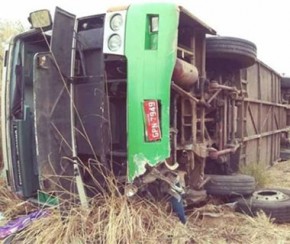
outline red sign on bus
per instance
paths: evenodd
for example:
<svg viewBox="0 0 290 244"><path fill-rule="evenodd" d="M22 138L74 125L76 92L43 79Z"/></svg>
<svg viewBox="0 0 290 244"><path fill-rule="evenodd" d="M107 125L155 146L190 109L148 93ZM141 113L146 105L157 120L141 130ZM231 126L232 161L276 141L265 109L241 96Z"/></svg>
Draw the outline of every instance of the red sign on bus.
<svg viewBox="0 0 290 244"><path fill-rule="evenodd" d="M146 129L145 127L145 132L147 141L156 141L161 139L161 133L159 117L158 101L156 100L147 100L145 101L144 102L145 122Z"/></svg>

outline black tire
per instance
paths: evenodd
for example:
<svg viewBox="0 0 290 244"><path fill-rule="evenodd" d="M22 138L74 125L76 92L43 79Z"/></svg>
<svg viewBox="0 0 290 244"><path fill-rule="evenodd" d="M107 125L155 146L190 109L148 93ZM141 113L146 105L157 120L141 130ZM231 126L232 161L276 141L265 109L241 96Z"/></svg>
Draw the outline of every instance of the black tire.
<svg viewBox="0 0 290 244"><path fill-rule="evenodd" d="M284 77L282 78L281 79L281 88L290 88L290 77Z"/></svg>
<svg viewBox="0 0 290 244"><path fill-rule="evenodd" d="M280 153L280 157L281 161L286 161L290 159L290 149L285 148L281 148Z"/></svg>
<svg viewBox="0 0 290 244"><path fill-rule="evenodd" d="M257 54L257 49L255 44L247 40L239 38L231 37L207 37L206 40L206 51L207 65L209 69L214 68L221 68L225 69L228 68L233 69L231 68L239 69L246 68L252 66L256 62Z"/></svg>
<svg viewBox="0 0 290 244"><path fill-rule="evenodd" d="M237 201L236 210L238 212L246 214L253 217L257 215L258 212L263 211L266 215L272 219L277 223L285 223L290 222L290 189L273 188L269 188L254 192L252 197L248 198L241 198Z"/></svg>
<svg viewBox="0 0 290 244"><path fill-rule="evenodd" d="M221 196L246 196L251 194L255 191L256 183L254 177L247 175L243 175L239 174L237 175L206 175L211 178L210 179L204 187L208 194L212 195Z"/></svg>

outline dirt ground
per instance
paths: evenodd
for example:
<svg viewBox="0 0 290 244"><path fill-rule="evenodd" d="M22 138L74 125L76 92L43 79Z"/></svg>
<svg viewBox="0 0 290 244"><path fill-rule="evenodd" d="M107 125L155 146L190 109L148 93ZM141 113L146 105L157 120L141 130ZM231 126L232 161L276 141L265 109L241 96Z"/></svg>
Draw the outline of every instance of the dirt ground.
<svg viewBox="0 0 290 244"><path fill-rule="evenodd" d="M224 204L215 203L213 204L208 204L202 208L203 214L199 221L194 223L198 224L201 228L205 228L212 234L208 235L207 233L208 239L201 238L200 243L258 243L256 244L290 243L290 224L274 224L273 221L263 214L253 218L243 214L235 212L232 208ZM290 161L276 163L276 164L268 169L265 175L268 177L267 183L265 187L274 188L290 188Z"/></svg>
<svg viewBox="0 0 290 244"><path fill-rule="evenodd" d="M76 211L74 213L65 224L54 214L47 218L36 221L32 226L24 230L13 239L11 243L105 243L141 243L171 243L226 244L290 244L290 224L277 224L262 213L254 218L248 216L234 211L233 204L224 203L221 199L210 198L207 204L197 208L192 209L187 213L188 221L186 225L181 224L174 214L169 215L155 206L146 204L142 206L143 203L129 204L121 199L113 200L109 200L104 204L97 207L97 212L92 211L84 217L84 215L79 215L80 212ZM267 170L266 175L268 179L266 187L285 188L290 188L290 161L284 161L276 164ZM17 211L21 212L23 209L27 212L29 207L14 196L0 189L0 194L5 197L0 197L0 211L8 215L16 215ZM88 224L88 218L90 221L90 231L79 229ZM98 241L90 241L97 237ZM11 206L11 210L7 209L7 206ZM108 216L105 219L99 216ZM92 238L87 236L92 234Z"/></svg>

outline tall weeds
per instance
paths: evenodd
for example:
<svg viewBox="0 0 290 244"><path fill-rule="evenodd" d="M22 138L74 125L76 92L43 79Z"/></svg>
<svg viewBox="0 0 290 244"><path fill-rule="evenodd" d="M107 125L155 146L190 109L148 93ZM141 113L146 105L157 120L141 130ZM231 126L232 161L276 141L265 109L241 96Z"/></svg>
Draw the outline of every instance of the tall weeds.
<svg viewBox="0 0 290 244"><path fill-rule="evenodd" d="M240 167L240 172L243 174L249 175L254 177L258 188L261 188L266 186L269 181L269 172L263 164L259 163L249 163L251 164L244 165Z"/></svg>

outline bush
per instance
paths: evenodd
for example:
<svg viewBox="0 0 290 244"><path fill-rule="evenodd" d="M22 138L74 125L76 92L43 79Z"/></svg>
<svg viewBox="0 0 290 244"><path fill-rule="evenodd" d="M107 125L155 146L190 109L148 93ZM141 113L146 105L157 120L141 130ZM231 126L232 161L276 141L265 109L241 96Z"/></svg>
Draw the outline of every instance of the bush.
<svg viewBox="0 0 290 244"><path fill-rule="evenodd" d="M258 189L259 188L265 187L269 181L270 176L269 172L265 166L266 165L264 165L260 163L249 163L249 164L241 166L240 167L240 173L252 176L255 178Z"/></svg>

